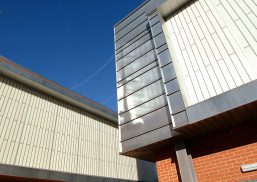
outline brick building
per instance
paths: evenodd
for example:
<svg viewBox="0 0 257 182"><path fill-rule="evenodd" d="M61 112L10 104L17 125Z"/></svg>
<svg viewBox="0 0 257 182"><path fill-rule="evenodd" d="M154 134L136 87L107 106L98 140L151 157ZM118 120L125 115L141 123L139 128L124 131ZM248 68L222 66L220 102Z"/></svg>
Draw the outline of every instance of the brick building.
<svg viewBox="0 0 257 182"><path fill-rule="evenodd" d="M257 3L253 0L146 0L144 3L115 25L114 30L116 65L120 143L120 154L155 162L157 167L159 181L208 182L229 181L257 181L257 59Z"/></svg>

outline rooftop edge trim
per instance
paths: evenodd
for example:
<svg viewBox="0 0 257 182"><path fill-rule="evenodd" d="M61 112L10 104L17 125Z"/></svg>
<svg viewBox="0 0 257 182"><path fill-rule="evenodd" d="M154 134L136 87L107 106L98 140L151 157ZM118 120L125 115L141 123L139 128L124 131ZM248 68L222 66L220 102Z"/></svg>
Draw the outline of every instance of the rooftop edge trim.
<svg viewBox="0 0 257 182"><path fill-rule="evenodd" d="M24 84L29 86L30 87L43 92L54 97L76 106L87 111L109 120L113 122L114 123L118 123L118 117L117 113L99 104L94 101L80 95L54 82L38 75L22 67L2 56L0 56L0 74L13 79Z"/></svg>

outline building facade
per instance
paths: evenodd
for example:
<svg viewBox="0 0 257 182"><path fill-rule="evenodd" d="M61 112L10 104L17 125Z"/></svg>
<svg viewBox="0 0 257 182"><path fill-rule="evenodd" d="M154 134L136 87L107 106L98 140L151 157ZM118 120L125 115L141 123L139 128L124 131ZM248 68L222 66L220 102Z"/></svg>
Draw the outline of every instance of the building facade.
<svg viewBox="0 0 257 182"><path fill-rule="evenodd" d="M156 169L153 163L119 155L118 150L118 134L117 113L114 112L90 100L64 88L59 85L29 71L2 57L0 59L0 181L72 181L76 182L81 181L155 181L156 177Z"/></svg>
<svg viewBox="0 0 257 182"><path fill-rule="evenodd" d="M120 142L119 150L122 155L129 156L150 161L156 162L159 181L178 181L189 182L198 181L202 182L213 181L236 181L257 180L257 57L257 3L253 0L182 0L178 1L170 0L146 0L144 3L115 25L114 30L118 103Z"/></svg>

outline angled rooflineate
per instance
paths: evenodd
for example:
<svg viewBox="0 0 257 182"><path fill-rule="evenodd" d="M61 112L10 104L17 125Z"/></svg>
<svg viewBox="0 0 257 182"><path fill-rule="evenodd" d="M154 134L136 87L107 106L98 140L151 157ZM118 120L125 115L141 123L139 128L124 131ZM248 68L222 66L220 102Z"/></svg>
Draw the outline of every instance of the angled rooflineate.
<svg viewBox="0 0 257 182"><path fill-rule="evenodd" d="M116 123L118 122L117 113L109 109L102 105L101 105L90 99L82 96L64 87L33 72L27 69L22 67L2 56L0 56L0 75L3 75L13 79L26 85L30 87L43 92L56 98L78 107L82 109L97 115L110 121Z"/></svg>

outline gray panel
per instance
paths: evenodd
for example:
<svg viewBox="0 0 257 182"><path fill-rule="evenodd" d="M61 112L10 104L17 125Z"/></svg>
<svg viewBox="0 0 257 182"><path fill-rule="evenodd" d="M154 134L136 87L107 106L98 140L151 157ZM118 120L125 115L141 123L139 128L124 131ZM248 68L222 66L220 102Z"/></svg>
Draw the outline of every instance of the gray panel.
<svg viewBox="0 0 257 182"><path fill-rule="evenodd" d="M123 49L123 50L116 54L116 61L117 61L128 54L132 51L140 46L146 42L151 39L151 35L149 31L146 31L146 34L144 35L129 46L128 47Z"/></svg>
<svg viewBox="0 0 257 182"><path fill-rule="evenodd" d="M183 140L177 139L179 140L175 140L175 146L176 156L179 168L180 175L182 180L182 182L197 182L195 174L190 165L190 164L186 148Z"/></svg>
<svg viewBox="0 0 257 182"><path fill-rule="evenodd" d="M154 37L153 41L154 39L155 47L158 48L166 43L166 41L163 33L159 34L155 37Z"/></svg>
<svg viewBox="0 0 257 182"><path fill-rule="evenodd" d="M144 13L137 18L130 24L125 27L127 28L122 29L122 30L115 34L115 41L119 40L121 38L127 34L135 28L144 22L147 21L147 17L145 13Z"/></svg>
<svg viewBox="0 0 257 182"><path fill-rule="evenodd" d="M158 67L156 67L139 76L127 83L123 85L117 89L118 99L119 100L142 88L160 79L161 77L161 75Z"/></svg>
<svg viewBox="0 0 257 182"><path fill-rule="evenodd" d="M152 17L151 16L149 22L151 26L155 25L157 22L160 22L160 19L157 13L154 13L153 15L151 15ZM153 17L153 18L152 18Z"/></svg>
<svg viewBox="0 0 257 182"><path fill-rule="evenodd" d="M166 65L167 65L167 64L172 62L170 54L168 49L164 51L159 54L158 53L158 58L160 65L160 67L162 67Z"/></svg>
<svg viewBox="0 0 257 182"><path fill-rule="evenodd" d="M157 66L158 66L158 64L157 60L152 63L144 67L136 72L129 76L117 83L118 88L119 87L124 84L135 78L140 75L149 70ZM131 70L131 69L128 71L134 71L133 69ZM133 65L135 64L130 64ZM126 76L125 73L124 75ZM116 75L119 76L121 75Z"/></svg>
<svg viewBox="0 0 257 182"><path fill-rule="evenodd" d="M175 80L172 80L168 82L164 85L166 94L169 95L180 90L177 79L173 79Z"/></svg>
<svg viewBox="0 0 257 182"><path fill-rule="evenodd" d="M26 178L35 179L35 181L38 179L45 180L64 181L76 182L83 181L100 182L104 181L109 182L131 182L134 180L128 180L111 178L105 177L95 176L85 175L75 174L63 172L53 171L40 169L15 166L10 165L0 164L0 175L11 176L21 177ZM149 169L152 170L150 166L149 165Z"/></svg>
<svg viewBox="0 0 257 182"><path fill-rule="evenodd" d="M168 96L168 98L169 108L172 115L176 114L177 113L185 110L185 107L182 97L180 90L179 92L177 92L173 94Z"/></svg>
<svg viewBox="0 0 257 182"><path fill-rule="evenodd" d="M162 69L161 67L162 77L164 81L164 83L165 83L175 78L176 78L176 74L172 63L169 64L164 67Z"/></svg>
<svg viewBox="0 0 257 182"><path fill-rule="evenodd" d="M152 14L148 14L148 18L149 20L153 18L157 15L158 15L157 9L156 11L151 13ZM148 8L149 8L149 7L148 6Z"/></svg>
<svg viewBox="0 0 257 182"><path fill-rule="evenodd" d="M121 20L121 21L116 24L114 30L115 28L115 33L117 33L122 29L124 28L132 22L138 17L142 14L145 13L145 9L148 5L148 1L145 2L140 6L133 11L126 17Z"/></svg>
<svg viewBox="0 0 257 182"><path fill-rule="evenodd" d="M115 51L116 56L118 53L122 52L122 50L124 50L133 44L145 35L148 34L150 34L150 29L146 29L146 30L136 36L136 37L131 40L127 42L122 46L116 50ZM115 45L115 50L116 48L116 43ZM129 52L131 52L130 50Z"/></svg>
<svg viewBox="0 0 257 182"><path fill-rule="evenodd" d="M154 99L129 111L124 113L120 115L119 116L119 123L120 125L144 115L158 109L163 107L167 105L167 100L165 95L161 95L161 96Z"/></svg>
<svg viewBox="0 0 257 182"><path fill-rule="evenodd" d="M166 43L160 47L156 49L157 53L158 54L159 54L167 49L168 49L168 47Z"/></svg>
<svg viewBox="0 0 257 182"><path fill-rule="evenodd" d="M130 122L120 126L121 137L121 141L123 141L137 136L156 129L171 123L171 116L170 118L168 107L165 107L160 109L146 115Z"/></svg>
<svg viewBox="0 0 257 182"><path fill-rule="evenodd" d="M172 117L175 122L175 126L172 127L174 127L173 129L178 127L183 126L187 124L188 124L188 119L187 115L185 111L172 115Z"/></svg>
<svg viewBox="0 0 257 182"><path fill-rule="evenodd" d="M154 36L154 37L159 34L163 32L162 27L160 22L151 27L152 36Z"/></svg>
<svg viewBox="0 0 257 182"><path fill-rule="evenodd" d="M153 51L148 52L138 59L136 59L133 63L128 65L122 69L117 72L117 81L119 81L125 78L135 72L149 64L157 60L157 58L155 54L155 50L151 50Z"/></svg>
<svg viewBox="0 0 257 182"><path fill-rule="evenodd" d="M116 49L120 48L122 46L133 39L134 38L139 34L143 32L144 31L149 28L149 25L148 21L146 21L144 22L130 32L120 39L116 41Z"/></svg>
<svg viewBox="0 0 257 182"><path fill-rule="evenodd" d="M146 87L119 101L118 100L118 104L119 114L120 114L133 108L150 100L154 98L163 94L164 92L164 90L162 80L160 80Z"/></svg>
<svg viewBox="0 0 257 182"><path fill-rule="evenodd" d="M159 142L172 137L173 136L177 135L177 133L172 133L173 131L172 132L169 125L163 127L152 131L147 133L123 142L121 142L122 146L122 153L123 153L137 149L151 144Z"/></svg>
<svg viewBox="0 0 257 182"><path fill-rule="evenodd" d="M139 58L149 51L155 48L154 47L152 40L150 40L148 41L130 53L118 61L116 63L116 67L117 71L124 67L125 66Z"/></svg>
<svg viewBox="0 0 257 182"><path fill-rule="evenodd" d="M216 96L204 101L186 108L187 116L188 114L189 123L194 123L208 118L219 114L236 108L249 103L253 102L257 100L257 80L251 82L231 90Z"/></svg>

